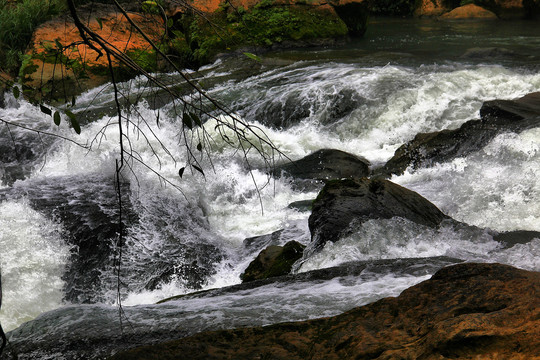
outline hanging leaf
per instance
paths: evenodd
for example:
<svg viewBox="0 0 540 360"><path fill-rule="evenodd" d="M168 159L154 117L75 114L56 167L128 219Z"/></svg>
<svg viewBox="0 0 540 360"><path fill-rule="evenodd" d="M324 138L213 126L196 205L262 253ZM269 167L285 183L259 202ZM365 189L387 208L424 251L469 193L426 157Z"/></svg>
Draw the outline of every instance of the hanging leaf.
<svg viewBox="0 0 540 360"><path fill-rule="evenodd" d="M167 26L168 28L172 28L172 27L174 23L173 24L173 19L171 18L170 17L167 21Z"/></svg>
<svg viewBox="0 0 540 360"><path fill-rule="evenodd" d="M199 142L197 146L197 149L198 151L202 151L202 144Z"/></svg>
<svg viewBox="0 0 540 360"><path fill-rule="evenodd" d="M181 179L183 176L183 174L185 170L185 167L181 167L183 168L179 169L179 172L178 172Z"/></svg>
<svg viewBox="0 0 540 360"><path fill-rule="evenodd" d="M20 89L16 86L14 86L12 92L13 90L13 96L16 98L14 99L18 99L20 95Z"/></svg>
<svg viewBox="0 0 540 360"><path fill-rule="evenodd" d="M54 114L53 120L54 120L55 125L59 126L61 122L61 118L59 113L57 110Z"/></svg>
<svg viewBox="0 0 540 360"><path fill-rule="evenodd" d="M196 165L192 165L193 167L194 168L198 171L204 176L204 173L202 169Z"/></svg>
<svg viewBox="0 0 540 360"><path fill-rule="evenodd" d="M71 104L73 108L74 105L75 106L76 101L75 96L72 96Z"/></svg>
<svg viewBox="0 0 540 360"><path fill-rule="evenodd" d="M103 29L102 19L100 18L96 18L97 21L100 28L101 29Z"/></svg>
<svg viewBox="0 0 540 360"><path fill-rule="evenodd" d="M41 112L42 112L50 116L52 116L52 112L51 109L50 109L45 106L41 104L40 103L40 108Z"/></svg>
<svg viewBox="0 0 540 360"><path fill-rule="evenodd" d="M183 124L189 128L191 130L193 127L193 123L191 117L188 113L184 112L183 115Z"/></svg>
<svg viewBox="0 0 540 360"><path fill-rule="evenodd" d="M190 113L190 116L195 124L201 127L202 127L202 123L200 119L197 115L198 114L192 113Z"/></svg>
<svg viewBox="0 0 540 360"><path fill-rule="evenodd" d="M66 114L69 118L72 126L74 130L78 135L79 133L80 135L81 131L80 125L75 115L71 111L67 110L65 112Z"/></svg>
<svg viewBox="0 0 540 360"><path fill-rule="evenodd" d="M54 40L56 45L59 50L63 49L63 45L61 43L58 39L56 39Z"/></svg>
<svg viewBox="0 0 540 360"><path fill-rule="evenodd" d="M242 53L247 57L255 61L260 62L262 61L262 59L256 55L252 53L246 52Z"/></svg>

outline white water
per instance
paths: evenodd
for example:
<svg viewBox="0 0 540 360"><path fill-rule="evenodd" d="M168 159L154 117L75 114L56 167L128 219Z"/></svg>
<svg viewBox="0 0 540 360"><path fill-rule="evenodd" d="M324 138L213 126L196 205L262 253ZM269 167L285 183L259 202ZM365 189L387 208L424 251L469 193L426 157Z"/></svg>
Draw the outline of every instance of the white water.
<svg viewBox="0 0 540 360"><path fill-rule="evenodd" d="M418 133L458 127L467 120L476 118L484 100L515 98L540 89L540 75L528 70L507 68L497 65L468 65L453 63L412 67L392 64L373 66L345 63L298 62L283 68L269 70L251 78L219 84L209 92L227 101L254 124L258 125L287 157L297 159L321 148L335 148L366 157L374 164L380 164L390 158L397 147ZM152 129L173 157L168 155L155 138L145 139L129 128L131 145L143 160L167 179L181 188L182 193L158 180L154 174L133 163L134 174L124 173L131 185L132 202L140 221L131 227L124 256L124 269L129 285L124 294L124 305L148 304L163 298L192 291L183 279L174 276L153 290L144 288L150 274L149 264L160 258L177 267L192 259L190 253L177 250L180 243L196 248L202 244L216 250L198 257L217 256L203 289L240 283L239 276L259 250L246 254L242 249L242 241L248 237L270 233L283 228L291 230L297 240L308 243L307 214L286 207L290 202L314 198L317 194L297 192L285 179L272 180L257 193L253 183L266 184L269 180L263 171L247 172L240 156L218 138L212 121L204 125L215 140L212 144L214 172L204 160L206 178L187 170L181 180L177 171L186 164L186 153L179 143L178 121L165 106L160 112L160 126ZM540 130L534 129L518 134L501 134L478 153L430 168L411 171L392 180L423 195L452 217L467 223L500 231L521 229L540 230L540 169ZM7 331L43 312L62 305L63 282L61 278L70 250L62 239L62 226L35 211L23 199L0 202L0 238L4 297L0 320ZM540 270L540 239L504 250L489 236L482 233L472 234L446 227L436 231L395 219L368 222L355 234L337 244L328 244L323 251L304 262L301 271L324 268L353 260L386 259L445 255L471 261L501 262L528 269ZM389 275L337 291L333 281L299 290L300 297L285 303L280 321L330 315L384 296L395 296L405 288L425 279L425 275L400 277ZM59 181L65 176L76 177L84 184L84 179L97 173L112 178L118 153L118 128L110 125L89 152L66 141L45 150L46 161L38 160L28 178ZM284 106L288 100L307 105L308 115L286 129L276 129L258 122L256 109ZM27 124L52 122L35 107L21 100L19 108L0 109L0 117ZM329 123L336 94L345 89L361 95L353 110ZM84 127L81 136L76 136L64 125L57 131L82 143L90 143L104 126L115 119L105 116ZM274 290L258 289L261 300L249 300L260 314L274 308ZM115 300L115 275L110 269L102 274L105 286L102 293L111 305ZM158 113L142 101L136 108L148 124L156 124ZM243 300L215 299L216 310L239 306ZM78 98L80 106L90 104L96 93L95 89ZM204 302L186 302L186 311L196 311L209 305ZM310 301L325 305L313 314L306 309ZM104 102L110 100L111 88L104 88L100 95ZM262 166L261 160L249 155L255 166ZM361 295L364 300L353 304L350 299ZM159 163L152 150L164 161ZM24 189L24 181L16 184Z"/></svg>
<svg viewBox="0 0 540 360"><path fill-rule="evenodd" d="M3 329L10 330L42 313L56 308L62 305L64 283L61 279L66 263L69 259L69 248L62 239L62 229L60 225L48 220L42 215L33 210L25 201L8 202L0 203L0 269L2 273L2 309L0 313Z"/></svg>

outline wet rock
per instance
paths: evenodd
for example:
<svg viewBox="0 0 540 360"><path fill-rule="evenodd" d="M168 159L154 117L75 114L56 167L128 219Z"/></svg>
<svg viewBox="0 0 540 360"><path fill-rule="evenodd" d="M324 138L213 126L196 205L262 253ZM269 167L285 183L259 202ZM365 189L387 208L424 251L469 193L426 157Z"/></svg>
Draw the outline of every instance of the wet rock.
<svg viewBox="0 0 540 360"><path fill-rule="evenodd" d="M458 7L449 12L444 14L439 17L439 19L444 20L494 20L498 19L497 15L491 11L485 9L477 5L473 4L469 4L464 6Z"/></svg>
<svg viewBox="0 0 540 360"><path fill-rule="evenodd" d="M414 169L432 166L436 164L451 160L457 157L464 156L481 149L489 143L502 130L485 123L479 120L471 120L462 125L460 128L453 130L443 130L438 132L417 134L413 140L403 145L397 149L393 157L385 164L383 168L375 170L373 174L388 177L393 174L400 175L410 166Z"/></svg>
<svg viewBox="0 0 540 360"><path fill-rule="evenodd" d="M496 47L488 47L486 48L478 47L476 48L472 48L467 50L461 57L467 59L484 59L486 60L495 58L500 59L521 57L513 51L508 49Z"/></svg>
<svg viewBox="0 0 540 360"><path fill-rule="evenodd" d="M248 252L252 252L265 247L278 245L280 244L281 236L285 230L281 229L275 232L268 234L247 238L243 241L243 245L244 249Z"/></svg>
<svg viewBox="0 0 540 360"><path fill-rule="evenodd" d="M510 248L518 244L525 244L530 242L534 239L540 239L540 232L536 231L518 230L516 231L512 231L499 233L493 235L494 240L502 243L505 248Z"/></svg>
<svg viewBox="0 0 540 360"><path fill-rule="evenodd" d="M359 37L363 36L367 28L367 21L369 13L367 1L352 1L348 2L344 1L334 1L333 7L337 14L347 26L349 35L355 37Z"/></svg>
<svg viewBox="0 0 540 360"><path fill-rule="evenodd" d="M459 128L454 130L446 130L430 133L420 133L411 141L397 149L393 157L380 169L374 171L375 175L385 176L398 175L402 174L408 166L412 166L414 169L452 160L457 157L465 156L481 149L499 134L508 131L519 132L540 126L540 92L536 92L514 100L497 100L485 102L480 110L481 120L472 120L465 123Z"/></svg>
<svg viewBox="0 0 540 360"><path fill-rule="evenodd" d="M190 354L187 359L265 358L280 359L398 359L487 358L528 359L537 357L540 341L538 331L540 312L540 273L516 269L506 265L466 263L440 269L431 279L405 290L398 298L387 298L330 318L262 327L248 328L201 333L191 337L159 344L137 348L114 356L113 360L158 358L163 360L176 359L180 355Z"/></svg>
<svg viewBox="0 0 540 360"><path fill-rule="evenodd" d="M292 203L288 205L288 208L295 209L301 212L304 212L311 211L314 199L309 199L311 200L304 200L292 202Z"/></svg>
<svg viewBox="0 0 540 360"><path fill-rule="evenodd" d="M305 188L318 188L323 181L346 178L359 178L368 176L370 163L364 158L338 150L330 149L321 149L299 160L286 163L276 167L273 174L278 175L290 176L298 187Z"/></svg>
<svg viewBox="0 0 540 360"><path fill-rule="evenodd" d="M101 297L102 279L102 272L112 265L117 237L121 227L118 222L118 205L112 180L99 176L87 176L84 180L75 176L73 177L60 177L44 180L36 180L17 183L12 190L6 189L6 193L0 192L0 199L15 199L24 196L35 209L51 219L62 223L66 242L72 246L71 258L66 268L63 278L65 282L65 300L77 303L87 303L105 300ZM131 210L131 204L126 200L123 205L124 221L135 220L136 216ZM129 192L127 186L122 188L125 193Z"/></svg>
<svg viewBox="0 0 540 360"><path fill-rule="evenodd" d="M537 118L540 117L540 92L535 92L514 100L498 100L488 101L484 103L480 110L480 114L483 122L500 126L513 131L522 131L533 127L540 126L540 120ZM529 118L534 118L529 122L522 121Z"/></svg>
<svg viewBox="0 0 540 360"><path fill-rule="evenodd" d="M313 205L312 213L309 219L309 228L316 248L320 248L328 241L334 242L353 231L353 227L371 219L389 219L395 217L401 217L429 227L436 227L444 220L449 218L430 202L418 194L412 191L386 180L365 178L357 180L336 180L328 182L319 194Z"/></svg>
<svg viewBox="0 0 540 360"><path fill-rule="evenodd" d="M445 13L451 11L454 6L455 1L435 0L419 0L417 7L414 12L414 16L423 18L426 17L437 17Z"/></svg>
<svg viewBox="0 0 540 360"><path fill-rule="evenodd" d="M249 265L245 271L241 276L241 279L245 282L289 274L293 264L302 257L302 253L305 246L295 241L291 241L282 246L271 245L264 249Z"/></svg>
<svg viewBox="0 0 540 360"><path fill-rule="evenodd" d="M203 331L226 329L250 326L261 326L269 322L278 323L292 320L299 309L293 309L287 306L282 309L277 304L290 303L290 295L284 294L277 299L268 293L268 288L297 290L310 288L315 284L330 280L340 284L349 282L352 278L359 283L369 282L389 275L401 277L411 275L415 277L433 274L442 267L461 262L460 260L444 257L431 258L395 259L352 262L340 266L261 280L176 296L156 304L123 307L124 318L119 316L117 306L91 305L69 305L43 314L7 334L9 341L2 360L26 359L31 360L56 359L68 359L103 360L116 353L133 347L152 344L190 336ZM208 304L195 309L183 302ZM264 315L257 311L262 307L273 309ZM227 300L223 304L223 299L241 299L241 302ZM327 308L323 301L318 308ZM317 311L311 308L305 312ZM126 317L130 323L126 327Z"/></svg>

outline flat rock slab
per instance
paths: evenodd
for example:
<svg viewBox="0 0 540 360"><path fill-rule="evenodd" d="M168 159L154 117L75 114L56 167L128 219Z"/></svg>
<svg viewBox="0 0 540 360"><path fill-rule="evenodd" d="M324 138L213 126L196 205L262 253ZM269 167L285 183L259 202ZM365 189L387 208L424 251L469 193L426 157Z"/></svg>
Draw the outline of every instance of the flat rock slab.
<svg viewBox="0 0 540 360"><path fill-rule="evenodd" d="M159 359L294 359L456 359L538 359L540 342L540 273L527 271L500 264L480 264L466 263L440 269L431 279L405 290L398 298L386 298L335 317L294 323L287 323L270 326L201 333L188 338L135 349L112 356L112 360Z"/></svg>

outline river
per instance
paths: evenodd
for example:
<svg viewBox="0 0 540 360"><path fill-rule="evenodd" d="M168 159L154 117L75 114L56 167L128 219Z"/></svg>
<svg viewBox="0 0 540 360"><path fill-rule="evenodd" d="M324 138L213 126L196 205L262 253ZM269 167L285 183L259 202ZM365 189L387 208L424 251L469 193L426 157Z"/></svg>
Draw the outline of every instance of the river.
<svg viewBox="0 0 540 360"><path fill-rule="evenodd" d="M427 278L443 265L459 261L499 262L540 272L540 238L505 249L486 232L472 233L443 227L435 230L399 219L369 221L353 235L324 249L305 261L297 270L298 274L355 262L368 268L344 268L341 274L241 289L186 297L166 309L149 305L164 298L203 289L219 289L240 283L240 274L267 243L245 248L244 239L285 229L275 243L281 245L292 239L309 244L308 213L287 206L294 201L314 199L318 191L297 189L287 178L268 179L263 160L254 153L246 155L254 169L250 174L241 154L220 138L213 119L203 125L212 139L206 146L213 161L201 160L206 176L186 170L181 179L177 172L187 163L186 149L179 145L181 120L165 97L150 96L142 78L121 84L121 90L132 98L142 98L131 110L133 122L156 137L143 138L135 126L127 127L132 151L180 191L135 162L122 178L125 197L126 238L122 256L120 293L123 305L135 326L149 326L152 318L160 317L165 325L181 313L190 331L265 324L333 315L399 292ZM366 37L323 48L278 50L262 54L260 63L246 57L224 58L191 74L213 97L265 133L283 154L294 161L321 148L335 148L365 157L375 167L383 165L399 146L420 133L455 128L476 117L484 100L513 99L540 89L540 22L453 22L371 19ZM72 111L89 120L77 136L64 122L59 128L34 105L6 94L6 107L0 110L1 119L57 133L81 143L93 143L90 151L63 140L38 135L13 127L0 129L0 263L2 274L3 298L0 320L5 330L11 330L47 311L65 309L55 326L58 332L78 311L81 320L87 309L116 314L118 279L115 270L118 209L114 187L115 160L119 151L117 126L107 126L114 118L111 84L80 94ZM436 166L408 171L390 180L421 194L456 220L497 231L540 229L540 127L519 133L502 133L480 151ZM12 341L29 338L29 328L12 332ZM181 78L175 74L164 74L168 82L183 87Z"/></svg>

